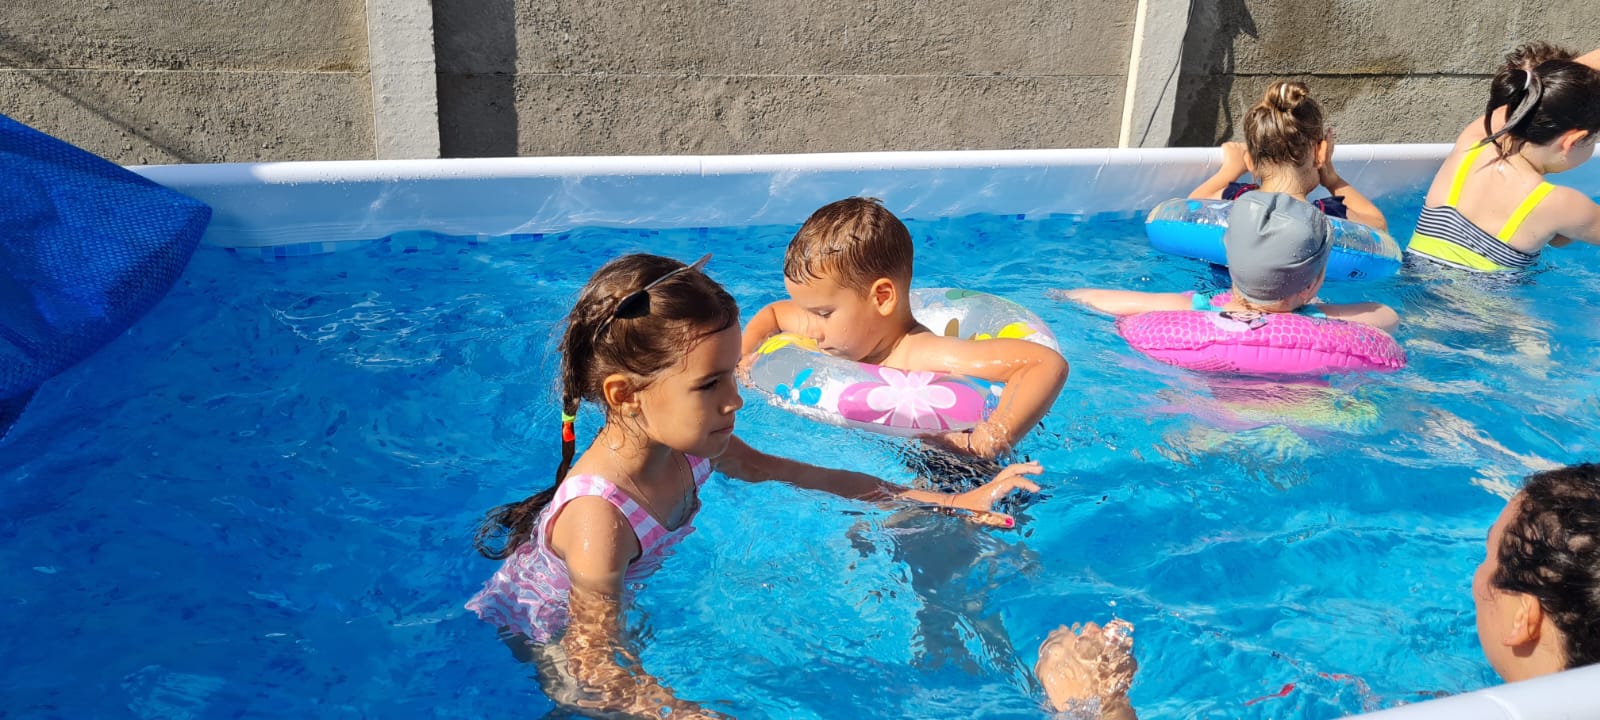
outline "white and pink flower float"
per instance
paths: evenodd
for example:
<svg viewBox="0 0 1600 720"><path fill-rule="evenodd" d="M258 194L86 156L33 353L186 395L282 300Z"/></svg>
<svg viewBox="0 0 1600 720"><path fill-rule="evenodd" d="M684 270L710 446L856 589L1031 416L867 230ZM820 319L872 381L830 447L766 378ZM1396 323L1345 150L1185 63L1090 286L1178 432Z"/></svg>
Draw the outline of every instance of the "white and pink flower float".
<svg viewBox="0 0 1600 720"><path fill-rule="evenodd" d="M768 395L774 405L816 420L894 435L913 436L969 429L982 422L997 405L1004 385L977 378L924 371L908 371L847 360L823 354L809 338L787 333L770 337L758 350L748 376L749 384ZM955 289L925 289L911 292L912 313L918 321L937 332L978 340L1001 337L1022 339L1059 350L1055 337L1038 317L1014 302L990 295Z"/></svg>

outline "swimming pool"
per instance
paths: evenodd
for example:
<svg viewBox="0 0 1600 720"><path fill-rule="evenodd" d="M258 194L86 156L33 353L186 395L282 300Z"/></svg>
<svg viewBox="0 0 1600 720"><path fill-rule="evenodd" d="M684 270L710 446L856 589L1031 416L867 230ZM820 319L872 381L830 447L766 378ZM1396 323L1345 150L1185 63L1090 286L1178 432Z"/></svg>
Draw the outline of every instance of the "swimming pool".
<svg viewBox="0 0 1600 720"><path fill-rule="evenodd" d="M1508 285L1435 272L1326 290L1328 300L1380 299L1401 309L1412 368L1394 375L1337 379L1330 388L1240 388L1156 365L1128 351L1105 319L1044 299L1047 288L1093 285L1163 289L1211 288L1217 280L1202 264L1149 252L1138 221L1041 210L1018 194L1019 212L943 212L934 198L905 213L918 244L917 285L984 288L1028 304L1053 325L1074 372L1053 412L1021 448L1049 469L1019 532L997 532L769 487L710 483L700 524L637 605L644 664L683 694L749 717L1041 717L1025 673L1041 637L1057 624L1116 615L1134 621L1142 671L1131 696L1142 717L1335 717L1493 684L1473 634L1468 582L1501 499L1526 472L1590 456L1598 438L1600 330L1588 321L1600 286L1593 249L1555 251L1544 272ZM470 530L485 509L545 484L557 457L552 331L582 279L612 254L642 249L687 259L714 250L708 272L729 287L748 315L782 291L777 262L797 220L738 209L754 222L692 226L665 216L622 227L600 210L544 225L505 216L515 233L490 239L411 233L329 254L261 263L259 252L203 247L176 290L126 337L45 387L0 451L6 497L0 558L7 577L2 689L9 710L28 716L474 716L537 713L550 707L488 628L460 606L495 567L470 553ZM757 447L906 480L901 444L793 419L750 395L739 433ZM1409 177L1383 202L1400 237L1414 219L1402 192ZM388 219L354 188L349 206ZM219 211L222 233L250 229ZM969 193L1004 194L1002 182Z"/></svg>

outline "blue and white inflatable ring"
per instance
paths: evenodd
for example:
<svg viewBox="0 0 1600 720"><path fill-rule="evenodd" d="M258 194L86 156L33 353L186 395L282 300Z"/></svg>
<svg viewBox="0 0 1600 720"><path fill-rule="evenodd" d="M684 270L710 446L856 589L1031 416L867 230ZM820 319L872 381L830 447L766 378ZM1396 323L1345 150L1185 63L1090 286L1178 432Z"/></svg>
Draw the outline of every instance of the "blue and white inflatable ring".
<svg viewBox="0 0 1600 720"><path fill-rule="evenodd" d="M1220 265L1227 265L1223 238L1232 201L1203 199L1175 198L1157 205L1146 220L1147 234L1153 247L1163 252L1203 260ZM1402 265L1402 250L1389 234L1346 219L1330 218L1333 231L1333 246L1327 271L1328 280L1361 280L1378 279L1394 275Z"/></svg>

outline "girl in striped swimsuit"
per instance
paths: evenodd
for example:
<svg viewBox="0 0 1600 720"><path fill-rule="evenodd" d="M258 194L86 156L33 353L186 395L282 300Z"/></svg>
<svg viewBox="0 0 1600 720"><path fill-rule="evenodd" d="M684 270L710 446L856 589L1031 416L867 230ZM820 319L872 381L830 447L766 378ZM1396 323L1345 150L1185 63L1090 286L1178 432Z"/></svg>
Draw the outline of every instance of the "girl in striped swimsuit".
<svg viewBox="0 0 1600 720"><path fill-rule="evenodd" d="M628 589L660 567L670 548L691 532L700 504L698 492L713 470L749 482L776 480L852 498L925 503L963 511L978 522L1011 528L1014 519L993 511L993 505L1015 489L1039 490L1026 476L1043 470L1036 462L1010 466L977 490L957 495L910 490L863 474L819 468L757 452L733 435L735 413L743 404L733 375L739 360L740 331L737 305L724 289L700 270L710 255L691 265L652 255L629 255L607 263L587 282L569 316L562 345L563 454L554 485L526 499L493 509L480 528L476 544L482 554L505 562L467 606L497 628L518 657L536 662L547 695L558 703L598 711L657 717L722 717L717 713L680 699L643 670L624 639L623 605ZM575 435L572 424L583 399L601 406L607 419L590 446L574 463Z"/></svg>
<svg viewBox="0 0 1600 720"><path fill-rule="evenodd" d="M1600 205L1578 190L1546 183L1545 175L1575 168L1592 157L1600 124L1600 49L1575 59L1571 52L1536 43L1513 51L1493 81L1486 115L1464 128L1429 189L1408 254L1441 264L1478 272L1518 271L1535 265L1544 246L1563 246L1575 240L1600 244Z"/></svg>

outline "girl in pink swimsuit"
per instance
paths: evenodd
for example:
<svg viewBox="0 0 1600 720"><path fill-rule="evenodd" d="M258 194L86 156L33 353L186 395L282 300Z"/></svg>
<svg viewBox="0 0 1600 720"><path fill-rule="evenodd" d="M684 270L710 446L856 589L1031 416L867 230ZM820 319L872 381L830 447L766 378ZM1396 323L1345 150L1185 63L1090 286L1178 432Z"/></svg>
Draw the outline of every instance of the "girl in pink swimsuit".
<svg viewBox="0 0 1600 720"><path fill-rule="evenodd" d="M506 561L467 606L497 628L519 656L538 661L547 696L587 709L647 716L718 717L722 716L678 697L642 669L623 639L623 604L627 589L659 568L669 549L689 534L700 504L698 491L713 470L749 482L776 480L852 498L923 503L964 511L977 522L1011 528L1015 521L992 507L1014 489L1039 490L1026 476L1043 470L1036 462L1010 466L974 492L951 495L902 488L859 473L824 469L760 453L733 436L735 412L743 405L733 376L741 356L737 305L724 289L700 270L710 255L691 265L652 255L628 255L605 264L586 284L568 318L562 346L563 454L554 485L526 499L493 509L480 528L475 545L484 556ZM575 462L575 415L584 399L603 408L606 419L591 445Z"/></svg>

